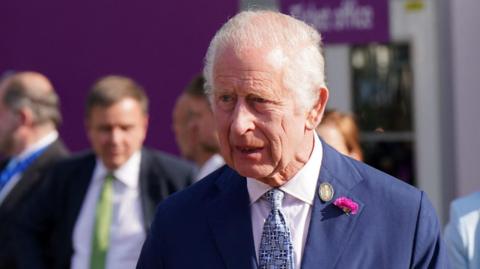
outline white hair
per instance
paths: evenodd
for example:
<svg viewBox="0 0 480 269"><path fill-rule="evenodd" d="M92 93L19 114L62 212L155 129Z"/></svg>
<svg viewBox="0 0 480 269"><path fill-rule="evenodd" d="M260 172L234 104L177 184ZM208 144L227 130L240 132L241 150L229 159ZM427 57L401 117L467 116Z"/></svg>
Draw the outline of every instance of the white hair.
<svg viewBox="0 0 480 269"><path fill-rule="evenodd" d="M324 70L324 59L322 52L321 36L316 30L305 23L287 15L271 11L243 11L232 18L216 33L209 46L205 59L204 76L206 81L205 86L208 95L211 96L213 89L213 69L217 57L225 48L232 48L235 54L249 48L261 48L271 50L266 56L274 68L283 68L283 86L295 92L298 100L305 110L313 107L319 97L319 89L326 86Z"/></svg>

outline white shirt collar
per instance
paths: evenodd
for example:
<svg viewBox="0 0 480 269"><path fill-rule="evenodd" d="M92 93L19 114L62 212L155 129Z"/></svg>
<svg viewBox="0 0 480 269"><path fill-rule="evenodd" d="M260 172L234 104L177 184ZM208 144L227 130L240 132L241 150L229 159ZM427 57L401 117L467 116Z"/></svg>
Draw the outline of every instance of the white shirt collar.
<svg viewBox="0 0 480 269"><path fill-rule="evenodd" d="M322 145L316 133L314 131L314 145L312 153L308 161L287 183L280 187L281 190L290 195L310 205L313 205L316 191L316 187L320 170L323 154ZM251 178L247 178L247 186L251 204L252 204L262 197L264 193L271 189L272 187L258 180Z"/></svg>
<svg viewBox="0 0 480 269"><path fill-rule="evenodd" d="M223 158L219 153L212 155L199 169L195 178L195 182L201 179L209 174L218 168L224 165L225 163Z"/></svg>
<svg viewBox="0 0 480 269"><path fill-rule="evenodd" d="M14 158L17 160L21 160L25 158L34 152L53 143L58 137L59 136L57 131L55 130L54 130L40 139L36 142L28 147L17 156Z"/></svg>
<svg viewBox="0 0 480 269"><path fill-rule="evenodd" d="M223 165L225 163L223 157L219 154L217 153L213 155L204 163L205 164L201 167L219 167Z"/></svg>
<svg viewBox="0 0 480 269"><path fill-rule="evenodd" d="M139 150L132 155L122 166L113 171L114 177L119 181L123 183L130 188L138 188L138 181L140 169L141 155L141 151ZM109 171L108 170L101 159L97 157L95 171L94 169L93 179L96 180L103 180L103 179Z"/></svg>

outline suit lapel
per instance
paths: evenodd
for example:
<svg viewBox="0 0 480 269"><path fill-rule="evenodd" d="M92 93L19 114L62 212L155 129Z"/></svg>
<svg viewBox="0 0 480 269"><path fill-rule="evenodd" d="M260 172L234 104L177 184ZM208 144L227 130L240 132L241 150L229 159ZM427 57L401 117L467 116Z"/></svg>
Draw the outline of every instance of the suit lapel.
<svg viewBox="0 0 480 269"><path fill-rule="evenodd" d="M140 172L139 177L140 196L144 227L145 231L149 231L148 230L153 217L152 212L156 211L155 210L155 206L152 200L149 196L150 191L149 190L150 188L148 183L150 182L149 178L150 174L149 168L151 167L150 162L150 157L147 150L142 149L141 154Z"/></svg>
<svg viewBox="0 0 480 269"><path fill-rule="evenodd" d="M256 268L256 258L253 240L249 200L246 184L246 180L231 169L226 169L223 175L220 175L217 184L219 191L217 198L209 205L208 211L209 213L208 218L210 227L218 249L228 269L236 268L240 269L251 268Z"/></svg>
<svg viewBox="0 0 480 269"><path fill-rule="evenodd" d="M73 229L76 222L78 218L85 199L86 197L89 186L92 180L93 173L96 165L96 157L93 153L89 153L86 157L78 166L78 170L75 170L76 174L68 175L73 177L69 181L68 192L67 190L68 195L67 200L68 198L69 203L67 207L69 209L66 221L68 222L68 226L70 230L70 234L73 234Z"/></svg>
<svg viewBox="0 0 480 269"><path fill-rule="evenodd" d="M30 165L23 173L21 177L8 194L3 202L0 206L7 208L11 208L16 207L17 203L22 200L24 196L28 194L28 190L34 186L40 178L40 172L38 169L43 163L41 158Z"/></svg>
<svg viewBox="0 0 480 269"><path fill-rule="evenodd" d="M323 142L323 156L322 165L317 186L317 190L321 182L327 182L331 184L335 191L333 199L328 202L323 202L316 194L312 211L308 235L305 246L302 262L302 268L314 268L318 267L324 269L334 268L341 257L346 247L360 217L364 208L364 204L350 191L361 179L354 169L348 169L351 165L347 159L332 149ZM333 200L345 196L359 204L359 212L355 215L347 215L333 204Z"/></svg>

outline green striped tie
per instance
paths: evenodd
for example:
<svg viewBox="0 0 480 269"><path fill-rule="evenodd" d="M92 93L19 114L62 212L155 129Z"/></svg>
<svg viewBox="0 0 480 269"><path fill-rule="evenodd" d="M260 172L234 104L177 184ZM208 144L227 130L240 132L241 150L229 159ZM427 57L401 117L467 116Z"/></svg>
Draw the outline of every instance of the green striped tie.
<svg viewBox="0 0 480 269"><path fill-rule="evenodd" d="M113 183L114 177L110 173L106 175L101 193L100 193L96 208L95 223L93 232L90 264L92 269L104 269L106 264L106 258L109 245L109 240L110 226L112 218L113 204Z"/></svg>

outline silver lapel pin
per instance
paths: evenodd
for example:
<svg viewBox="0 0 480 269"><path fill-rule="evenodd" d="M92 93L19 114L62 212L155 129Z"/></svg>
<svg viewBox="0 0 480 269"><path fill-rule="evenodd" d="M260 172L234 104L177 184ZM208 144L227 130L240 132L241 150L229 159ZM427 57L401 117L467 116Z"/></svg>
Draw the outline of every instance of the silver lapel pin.
<svg viewBox="0 0 480 269"><path fill-rule="evenodd" d="M331 184L325 182L320 184L318 192L320 199L324 202L328 202L333 199L334 194L334 190Z"/></svg>

